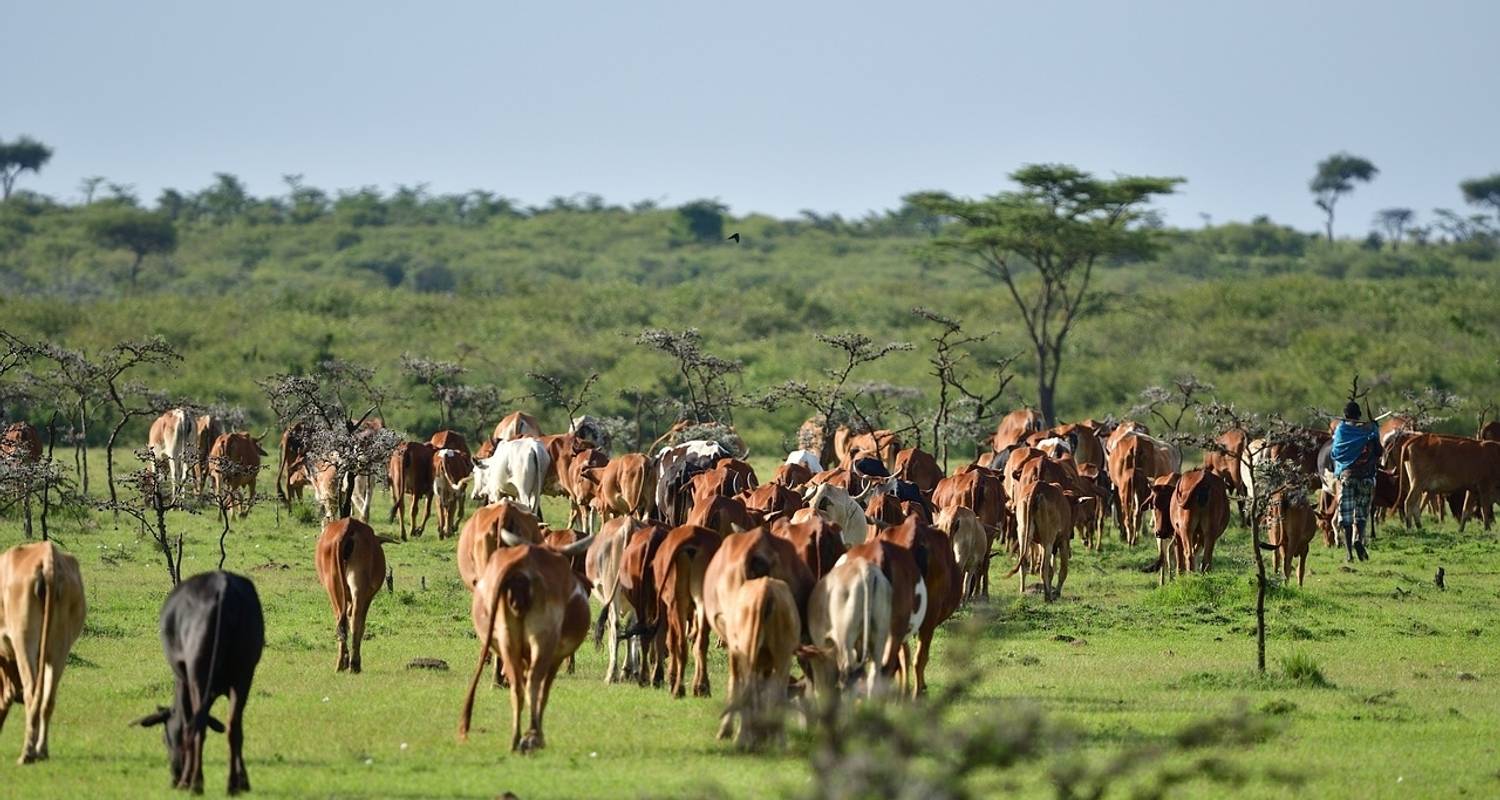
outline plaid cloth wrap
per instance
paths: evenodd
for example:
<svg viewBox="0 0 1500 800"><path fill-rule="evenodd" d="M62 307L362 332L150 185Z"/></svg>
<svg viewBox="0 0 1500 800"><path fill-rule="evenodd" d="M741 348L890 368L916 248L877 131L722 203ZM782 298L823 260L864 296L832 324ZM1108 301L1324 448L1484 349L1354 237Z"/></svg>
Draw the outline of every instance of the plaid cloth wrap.
<svg viewBox="0 0 1500 800"><path fill-rule="evenodd" d="M1362 536L1367 531L1370 518L1375 480L1371 478L1362 478L1347 475L1339 481L1339 526L1346 530L1352 527L1358 529Z"/></svg>

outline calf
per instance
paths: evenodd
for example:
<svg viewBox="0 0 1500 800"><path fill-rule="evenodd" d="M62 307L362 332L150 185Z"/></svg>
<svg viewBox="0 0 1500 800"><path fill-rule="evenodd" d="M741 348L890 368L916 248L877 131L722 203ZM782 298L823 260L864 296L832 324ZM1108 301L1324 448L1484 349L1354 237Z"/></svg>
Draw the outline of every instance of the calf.
<svg viewBox="0 0 1500 800"><path fill-rule="evenodd" d="M386 575L386 562L381 543L370 526L361 521L345 518L326 523L316 546L315 564L319 580L327 592L335 616L338 645L336 672L349 671L355 674L361 673L361 647L368 610Z"/></svg>
<svg viewBox="0 0 1500 800"><path fill-rule="evenodd" d="M162 724L175 787L201 793L203 784L202 757L208 727L227 734L230 753L228 791L231 795L251 789L243 756L244 711L264 643L263 609L251 580L228 572L218 571L200 574L183 581L166 597L161 614L160 629L164 652L175 679L174 706L160 709L134 723L144 727ZM209 715L213 702L223 694L230 704L227 725Z"/></svg>
<svg viewBox="0 0 1500 800"><path fill-rule="evenodd" d="M60 679L72 646L83 629L87 605L77 560L50 542L14 546L0 555L0 730L12 704L22 704L25 715L23 745L18 764L48 759L51 720Z"/></svg>
<svg viewBox="0 0 1500 800"><path fill-rule="evenodd" d="M804 670L811 678L816 691L832 695L855 685L863 679L865 696L875 695L882 665L881 656L890 634L892 598L892 585L876 565L865 559L843 560L815 585L808 605L808 624L812 646L802 649Z"/></svg>
<svg viewBox="0 0 1500 800"><path fill-rule="evenodd" d="M1061 487L1055 483L1038 481L1021 486L1015 500L1019 541L1019 554L1017 563L1006 576L1020 574L1020 593L1025 594L1028 561L1035 564L1041 576L1045 601L1050 602L1060 595L1066 576L1070 550L1069 542L1072 525L1072 512L1070 504ZM1058 558L1057 586L1055 592L1051 585L1054 567L1054 553Z"/></svg>
<svg viewBox="0 0 1500 800"><path fill-rule="evenodd" d="M970 509L955 505L940 512L935 522L935 527L947 534L952 543L953 553L961 575L962 597L966 599L978 596L982 573L986 564L990 545L989 538L975 513Z"/></svg>
<svg viewBox="0 0 1500 800"><path fill-rule="evenodd" d="M661 612L665 617L667 655L670 661L668 676L672 697L684 697L684 677L690 637L695 660L692 688L694 697L706 697L710 695L707 667L708 627L702 600L704 575L723 538L716 532L702 527L682 526L669 531L655 554L653 568Z"/></svg>
<svg viewBox="0 0 1500 800"><path fill-rule="evenodd" d="M433 491L438 507L438 532L440 540L451 535L458 529L457 520L464 514L464 485L473 479L473 462L462 436L452 431L439 431L428 441L434 450L432 458Z"/></svg>
<svg viewBox="0 0 1500 800"><path fill-rule="evenodd" d="M568 521L569 526L589 531L593 530L593 512L598 486L589 476L594 472L608 465L609 460L602 450L591 448L582 452L572 459L565 484L565 490L570 503L570 509Z"/></svg>
<svg viewBox="0 0 1500 800"><path fill-rule="evenodd" d="M228 503L231 509L237 509L239 517L247 516L255 498L256 481L260 466L260 457L268 455L261 446L259 438L254 438L244 431L219 435L210 452L209 470L214 482L214 491L221 503ZM249 493L239 494L240 489L247 489Z"/></svg>
<svg viewBox="0 0 1500 800"><path fill-rule="evenodd" d="M392 451L388 466L388 480L393 502L391 517L396 518L399 514L401 538L405 542L408 533L405 502L406 495L410 495L411 535L416 537L421 535L431 515L434 486L433 461L435 450L425 442L402 442ZM417 504L422 499L426 500L424 514L421 524L417 523Z"/></svg>
<svg viewBox="0 0 1500 800"><path fill-rule="evenodd" d="M752 747L759 743L769 730L780 728L779 711L785 701L793 655L798 646L802 624L793 592L784 581L768 577L757 577L747 581L733 593L723 614L723 624L729 663L728 702L722 718L717 738L724 739L733 734L737 747Z"/></svg>
<svg viewBox="0 0 1500 800"><path fill-rule="evenodd" d="M482 643L480 657L465 698L459 728L460 740L467 740L477 684L492 650L508 677L512 706L511 750L525 755L546 746L541 723L552 684L562 662L575 653L587 634L589 618L588 596L582 581L571 570L566 557L545 548L521 544L492 553L476 585L471 605L474 628ZM529 705L529 725L523 737L521 729L521 713Z"/></svg>
<svg viewBox="0 0 1500 800"><path fill-rule="evenodd" d="M744 533L726 537L705 570L703 595L704 611L709 624L723 641L729 641L726 633L732 599L744 583L755 578L772 577L785 582L790 588L798 610L804 609L815 581L811 572L800 557L792 543L771 533L767 527L758 527Z"/></svg>
<svg viewBox="0 0 1500 800"><path fill-rule="evenodd" d="M194 443L195 443L192 467L196 489L201 496L205 490L208 478L208 459L214 441L221 435L226 432L224 422L221 418L208 413L196 415L194 426L195 430Z"/></svg>
<svg viewBox="0 0 1500 800"><path fill-rule="evenodd" d="M1270 499L1267 515L1267 543L1276 548L1273 554L1273 570L1283 572L1286 580L1290 581L1294 558L1298 560L1297 573L1298 586L1303 586L1309 546L1318 527L1315 512L1304 495L1282 491Z"/></svg>

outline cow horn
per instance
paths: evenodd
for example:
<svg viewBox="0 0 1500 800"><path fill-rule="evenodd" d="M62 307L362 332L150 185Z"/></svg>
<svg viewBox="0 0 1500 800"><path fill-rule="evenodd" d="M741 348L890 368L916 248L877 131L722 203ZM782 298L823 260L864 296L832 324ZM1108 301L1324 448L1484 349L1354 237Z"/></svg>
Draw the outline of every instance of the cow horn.
<svg viewBox="0 0 1500 800"><path fill-rule="evenodd" d="M499 538L506 546L513 547L528 544L532 543L525 538L512 533L507 530L501 529L499 532Z"/></svg>
<svg viewBox="0 0 1500 800"><path fill-rule="evenodd" d="M584 553L588 550L596 534L589 534L589 535L557 550L561 554L570 558L575 557Z"/></svg>

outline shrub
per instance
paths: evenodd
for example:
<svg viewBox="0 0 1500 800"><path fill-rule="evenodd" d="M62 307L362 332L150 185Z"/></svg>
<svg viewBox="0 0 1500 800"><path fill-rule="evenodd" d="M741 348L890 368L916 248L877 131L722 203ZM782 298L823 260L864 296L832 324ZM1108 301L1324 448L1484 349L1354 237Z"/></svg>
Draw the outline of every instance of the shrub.
<svg viewBox="0 0 1500 800"><path fill-rule="evenodd" d="M1294 652L1281 657L1279 665L1285 679L1291 683L1310 688L1332 688L1333 684L1324 675L1318 662L1309 655L1303 652Z"/></svg>

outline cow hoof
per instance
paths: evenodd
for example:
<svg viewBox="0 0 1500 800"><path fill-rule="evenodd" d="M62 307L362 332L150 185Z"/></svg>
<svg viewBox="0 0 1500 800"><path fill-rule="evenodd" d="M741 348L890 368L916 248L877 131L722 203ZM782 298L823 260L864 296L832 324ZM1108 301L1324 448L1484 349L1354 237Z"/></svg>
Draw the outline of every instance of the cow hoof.
<svg viewBox="0 0 1500 800"><path fill-rule="evenodd" d="M681 699L685 697L685 690L681 685L674 687L671 691L671 696L675 699Z"/></svg>
<svg viewBox="0 0 1500 800"><path fill-rule="evenodd" d="M693 696L696 697L706 698L711 697L710 689L706 686L701 687L695 687L693 691Z"/></svg>
<svg viewBox="0 0 1500 800"><path fill-rule="evenodd" d="M359 661L353 661L350 665L349 669L352 674L361 674L361 665Z"/></svg>
<svg viewBox="0 0 1500 800"><path fill-rule="evenodd" d="M543 738L540 732L532 731L523 736L519 744L519 752L523 755L527 755L543 748L544 744Z"/></svg>

